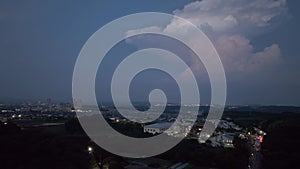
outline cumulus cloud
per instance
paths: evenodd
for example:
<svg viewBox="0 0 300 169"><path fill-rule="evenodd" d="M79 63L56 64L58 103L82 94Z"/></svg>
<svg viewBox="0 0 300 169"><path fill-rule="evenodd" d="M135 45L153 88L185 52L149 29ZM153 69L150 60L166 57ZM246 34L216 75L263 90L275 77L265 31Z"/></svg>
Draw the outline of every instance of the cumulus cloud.
<svg viewBox="0 0 300 169"><path fill-rule="evenodd" d="M286 6L286 0L250 0L252 1L246 0L201 0L203 1L198 1L188 4L181 10L175 10L174 14L189 20L200 28L210 26L215 33L229 33L227 32L252 34L253 30L265 29L276 24L285 18L288 10Z"/></svg>
<svg viewBox="0 0 300 169"><path fill-rule="evenodd" d="M227 73L234 72L256 72L268 67L278 64L281 60L281 51L279 45L275 43L265 47L262 51L256 51L251 42L251 38L257 36L270 30L276 26L281 24L284 19L288 16L288 9L286 5L286 0L205 0L190 3L185 5L183 9L174 10L174 14L188 20L206 33L214 45L220 56ZM146 29L154 29L157 31L163 31L170 32L179 30L186 33L192 42L193 40L193 35L189 35L188 31L186 31L185 26L176 19L173 19L171 23L164 28L151 27ZM202 70L197 67L197 65L192 65L192 69L197 71ZM134 31L143 31L141 30L131 30ZM140 45L140 43L135 43Z"/></svg>
<svg viewBox="0 0 300 169"><path fill-rule="evenodd" d="M253 72L258 71L266 67L276 64L280 63L281 57L281 52L279 46L276 44L272 44L271 46L267 47L262 51L254 52L253 47L250 43L250 40L241 35L233 35L229 36L224 34L215 41L215 45L219 53L227 72L233 72L237 71L242 72Z"/></svg>
<svg viewBox="0 0 300 169"><path fill-rule="evenodd" d="M174 11L174 14L187 19L207 33L210 38L213 42L216 48L219 53L227 72L249 72L258 71L266 67L279 63L281 55L280 49L277 44L273 44L261 51L255 52L251 43L251 37L266 31L280 24L284 18L288 16L288 10L286 6L286 0L254 0L250 1L246 0L230 0L226 1L218 0L203 0L188 4L181 10Z"/></svg>

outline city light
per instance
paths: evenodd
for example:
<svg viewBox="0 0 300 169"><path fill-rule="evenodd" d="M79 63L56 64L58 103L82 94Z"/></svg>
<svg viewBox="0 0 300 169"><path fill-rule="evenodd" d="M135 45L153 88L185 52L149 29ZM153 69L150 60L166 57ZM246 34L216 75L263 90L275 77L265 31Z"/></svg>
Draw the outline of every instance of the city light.
<svg viewBox="0 0 300 169"><path fill-rule="evenodd" d="M90 154L93 150L93 148L89 146L88 147L88 151Z"/></svg>

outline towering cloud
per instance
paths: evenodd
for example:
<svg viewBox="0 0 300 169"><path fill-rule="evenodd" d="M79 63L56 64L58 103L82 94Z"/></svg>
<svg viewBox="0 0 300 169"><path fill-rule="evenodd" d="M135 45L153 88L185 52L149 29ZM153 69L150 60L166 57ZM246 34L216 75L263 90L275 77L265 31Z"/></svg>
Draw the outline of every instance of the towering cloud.
<svg viewBox="0 0 300 169"><path fill-rule="evenodd" d="M253 46L251 43L251 38L262 34L270 30L283 22L288 16L288 10L286 6L286 0L254 0L250 1L246 0L201 0L203 1L198 1L188 4L181 10L175 10L174 14L190 21L205 32L211 39L220 55L227 72L246 71L257 71L265 67L279 62L281 55L280 47L276 44L274 44L267 46L261 51L255 51ZM175 26L178 24L172 23L168 26Z"/></svg>
<svg viewBox="0 0 300 169"><path fill-rule="evenodd" d="M275 43L269 46L265 46L263 50L257 52L251 42L252 38L272 30L275 27L281 24L288 16L288 9L286 5L286 0L221 0L201 0L185 5L183 9L175 10L173 13L178 16L188 20L202 30L208 36L215 46L222 60L227 73L236 72L255 72L271 66L280 62L281 58L281 51L279 45ZM178 31L178 27L183 31L185 30L185 26L178 22L175 18L169 25L163 28L152 27L144 29L154 29L157 31L163 31L170 32L175 30ZM191 41L193 41L193 35L186 35L189 36ZM199 70L196 64L192 69ZM140 30L131 30L129 34L133 31L142 31ZM136 43L138 45L142 45L142 43ZM135 43L130 40L128 42Z"/></svg>
<svg viewBox="0 0 300 169"><path fill-rule="evenodd" d="M232 33L251 34L258 32L253 30L264 29L273 26L277 24L286 17L287 13L286 0L250 0L225 0L227 1L219 0L201 0L203 1L198 1L188 4L181 10L175 10L174 14L189 20L193 23L199 27L204 28L209 27L216 33Z"/></svg>

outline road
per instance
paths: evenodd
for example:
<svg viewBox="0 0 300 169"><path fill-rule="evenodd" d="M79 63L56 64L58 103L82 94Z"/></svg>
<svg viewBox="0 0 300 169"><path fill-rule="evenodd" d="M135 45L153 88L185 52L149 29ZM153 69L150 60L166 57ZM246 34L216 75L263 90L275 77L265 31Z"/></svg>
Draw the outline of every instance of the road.
<svg viewBox="0 0 300 169"><path fill-rule="evenodd" d="M262 156L261 152L257 151L254 151L251 156L250 159L249 165L249 169L260 169L261 167Z"/></svg>
<svg viewBox="0 0 300 169"><path fill-rule="evenodd" d="M263 136L267 134L261 130L258 130L258 135L254 136L253 134L252 139L254 139L254 144L252 149L252 153L249 160L249 169L261 169L262 164L262 160L263 156L261 152L261 144L263 141ZM251 138L250 136L249 138Z"/></svg>

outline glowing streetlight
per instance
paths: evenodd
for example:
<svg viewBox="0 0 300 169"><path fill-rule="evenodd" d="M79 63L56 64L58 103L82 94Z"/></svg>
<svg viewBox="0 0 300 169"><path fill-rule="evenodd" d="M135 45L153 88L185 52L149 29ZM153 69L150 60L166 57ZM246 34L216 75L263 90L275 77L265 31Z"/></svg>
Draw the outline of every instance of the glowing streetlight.
<svg viewBox="0 0 300 169"><path fill-rule="evenodd" d="M93 149L92 147L88 146L88 152L91 153L92 153Z"/></svg>

